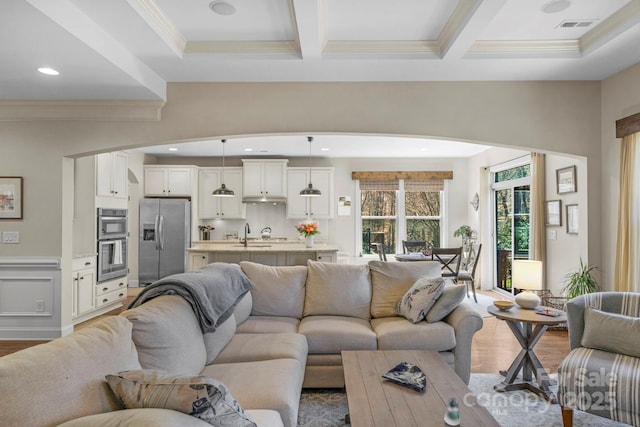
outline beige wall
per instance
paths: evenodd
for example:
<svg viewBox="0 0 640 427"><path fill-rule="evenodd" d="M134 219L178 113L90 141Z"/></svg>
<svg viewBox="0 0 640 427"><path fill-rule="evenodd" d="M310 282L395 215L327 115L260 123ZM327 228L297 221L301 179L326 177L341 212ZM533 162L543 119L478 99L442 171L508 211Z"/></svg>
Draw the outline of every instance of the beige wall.
<svg viewBox="0 0 640 427"><path fill-rule="evenodd" d="M602 218L602 251L603 255L601 264L597 266L601 269L602 281L608 289L613 290L613 285L617 232L617 216L619 196L619 171L620 139L615 137L615 121L640 112L640 64L637 64L609 78L602 81L602 126L601 144L602 168L602 204L601 208Z"/></svg>
<svg viewBox="0 0 640 427"><path fill-rule="evenodd" d="M260 134L297 133L356 133L437 137L552 152L585 156L594 163L589 162L589 261L600 265L601 235L601 214L610 215L607 210L601 211L601 182L600 169L601 143L600 82L400 82L396 83L325 83L169 84L168 99L159 122L124 123L116 122L33 121L0 123L0 169L3 175L24 176L24 219L20 221L0 221L0 231L21 231L20 245L0 245L0 256L63 256L62 278L71 277L67 262L71 255L68 235L62 236L63 220L67 231L72 229L73 204L66 193L73 191L72 180L67 178L63 187L63 156L200 138ZM65 288L71 284L63 282Z"/></svg>

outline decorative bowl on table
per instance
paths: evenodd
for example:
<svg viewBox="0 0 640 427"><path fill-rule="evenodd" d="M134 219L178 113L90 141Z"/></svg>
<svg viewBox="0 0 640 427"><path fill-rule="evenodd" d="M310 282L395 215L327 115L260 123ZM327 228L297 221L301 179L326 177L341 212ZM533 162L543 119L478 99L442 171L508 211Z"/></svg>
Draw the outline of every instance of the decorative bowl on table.
<svg viewBox="0 0 640 427"><path fill-rule="evenodd" d="M515 304L514 302L502 300L497 300L492 303L501 311L509 311Z"/></svg>

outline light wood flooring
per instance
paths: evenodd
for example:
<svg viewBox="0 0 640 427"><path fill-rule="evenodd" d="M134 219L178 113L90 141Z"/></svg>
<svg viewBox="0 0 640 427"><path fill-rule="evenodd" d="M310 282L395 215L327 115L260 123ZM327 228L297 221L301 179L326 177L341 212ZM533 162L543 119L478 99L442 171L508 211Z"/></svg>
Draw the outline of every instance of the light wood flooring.
<svg viewBox="0 0 640 427"><path fill-rule="evenodd" d="M507 369L520 350L520 346L505 322L492 316L483 318L484 324L483 328L474 335L472 347L471 373L495 373ZM536 346L534 350L544 367L551 373L556 372L558 366L569 352L568 331L547 331ZM0 356L12 353L22 349L42 343L44 341L0 341ZM142 288L129 288L129 296L125 304L126 307ZM89 326L102 316L75 326L76 330ZM478 291L484 294L499 298L501 296L489 291ZM123 309L116 309L104 315L117 315Z"/></svg>

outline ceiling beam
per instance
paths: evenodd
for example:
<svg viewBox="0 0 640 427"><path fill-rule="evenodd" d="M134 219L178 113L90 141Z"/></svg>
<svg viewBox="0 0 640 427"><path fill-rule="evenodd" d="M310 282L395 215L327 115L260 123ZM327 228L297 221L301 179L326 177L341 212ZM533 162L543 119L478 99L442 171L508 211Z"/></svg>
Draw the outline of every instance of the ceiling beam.
<svg viewBox="0 0 640 427"><path fill-rule="evenodd" d="M580 42L582 53L586 55L601 47L623 33L636 25L640 22L640 0L633 0L606 19L601 23L581 37Z"/></svg>
<svg viewBox="0 0 640 427"><path fill-rule="evenodd" d="M136 13L141 17L166 45L177 57L182 58L187 41L185 37L157 5L154 0L127 0L127 2Z"/></svg>
<svg viewBox="0 0 640 427"><path fill-rule="evenodd" d="M140 60L114 38L100 27L69 0L25 0L30 4L86 45L147 89L162 99L166 101L166 81Z"/></svg>
<svg viewBox="0 0 640 427"><path fill-rule="evenodd" d="M352 179L366 180L381 180L404 179L453 179L453 171L392 171L388 172L382 171L369 172L363 171L354 171L352 174Z"/></svg>
<svg viewBox="0 0 640 427"><path fill-rule="evenodd" d="M326 28L326 4L324 0L289 0L292 17L292 25L298 41L301 54L303 59L320 59L325 45L327 41Z"/></svg>

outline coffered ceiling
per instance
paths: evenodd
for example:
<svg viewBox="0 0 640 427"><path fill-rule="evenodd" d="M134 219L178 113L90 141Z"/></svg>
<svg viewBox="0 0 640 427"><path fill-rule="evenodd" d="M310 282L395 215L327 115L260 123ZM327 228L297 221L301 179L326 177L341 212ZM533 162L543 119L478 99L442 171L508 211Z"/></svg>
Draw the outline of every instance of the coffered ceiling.
<svg viewBox="0 0 640 427"><path fill-rule="evenodd" d="M640 0L215 0L1 0L0 5L0 99L85 99L116 99L165 100L167 82L405 81L552 80L600 80L640 61ZM43 65L60 71L58 76L42 75L35 70Z"/></svg>

